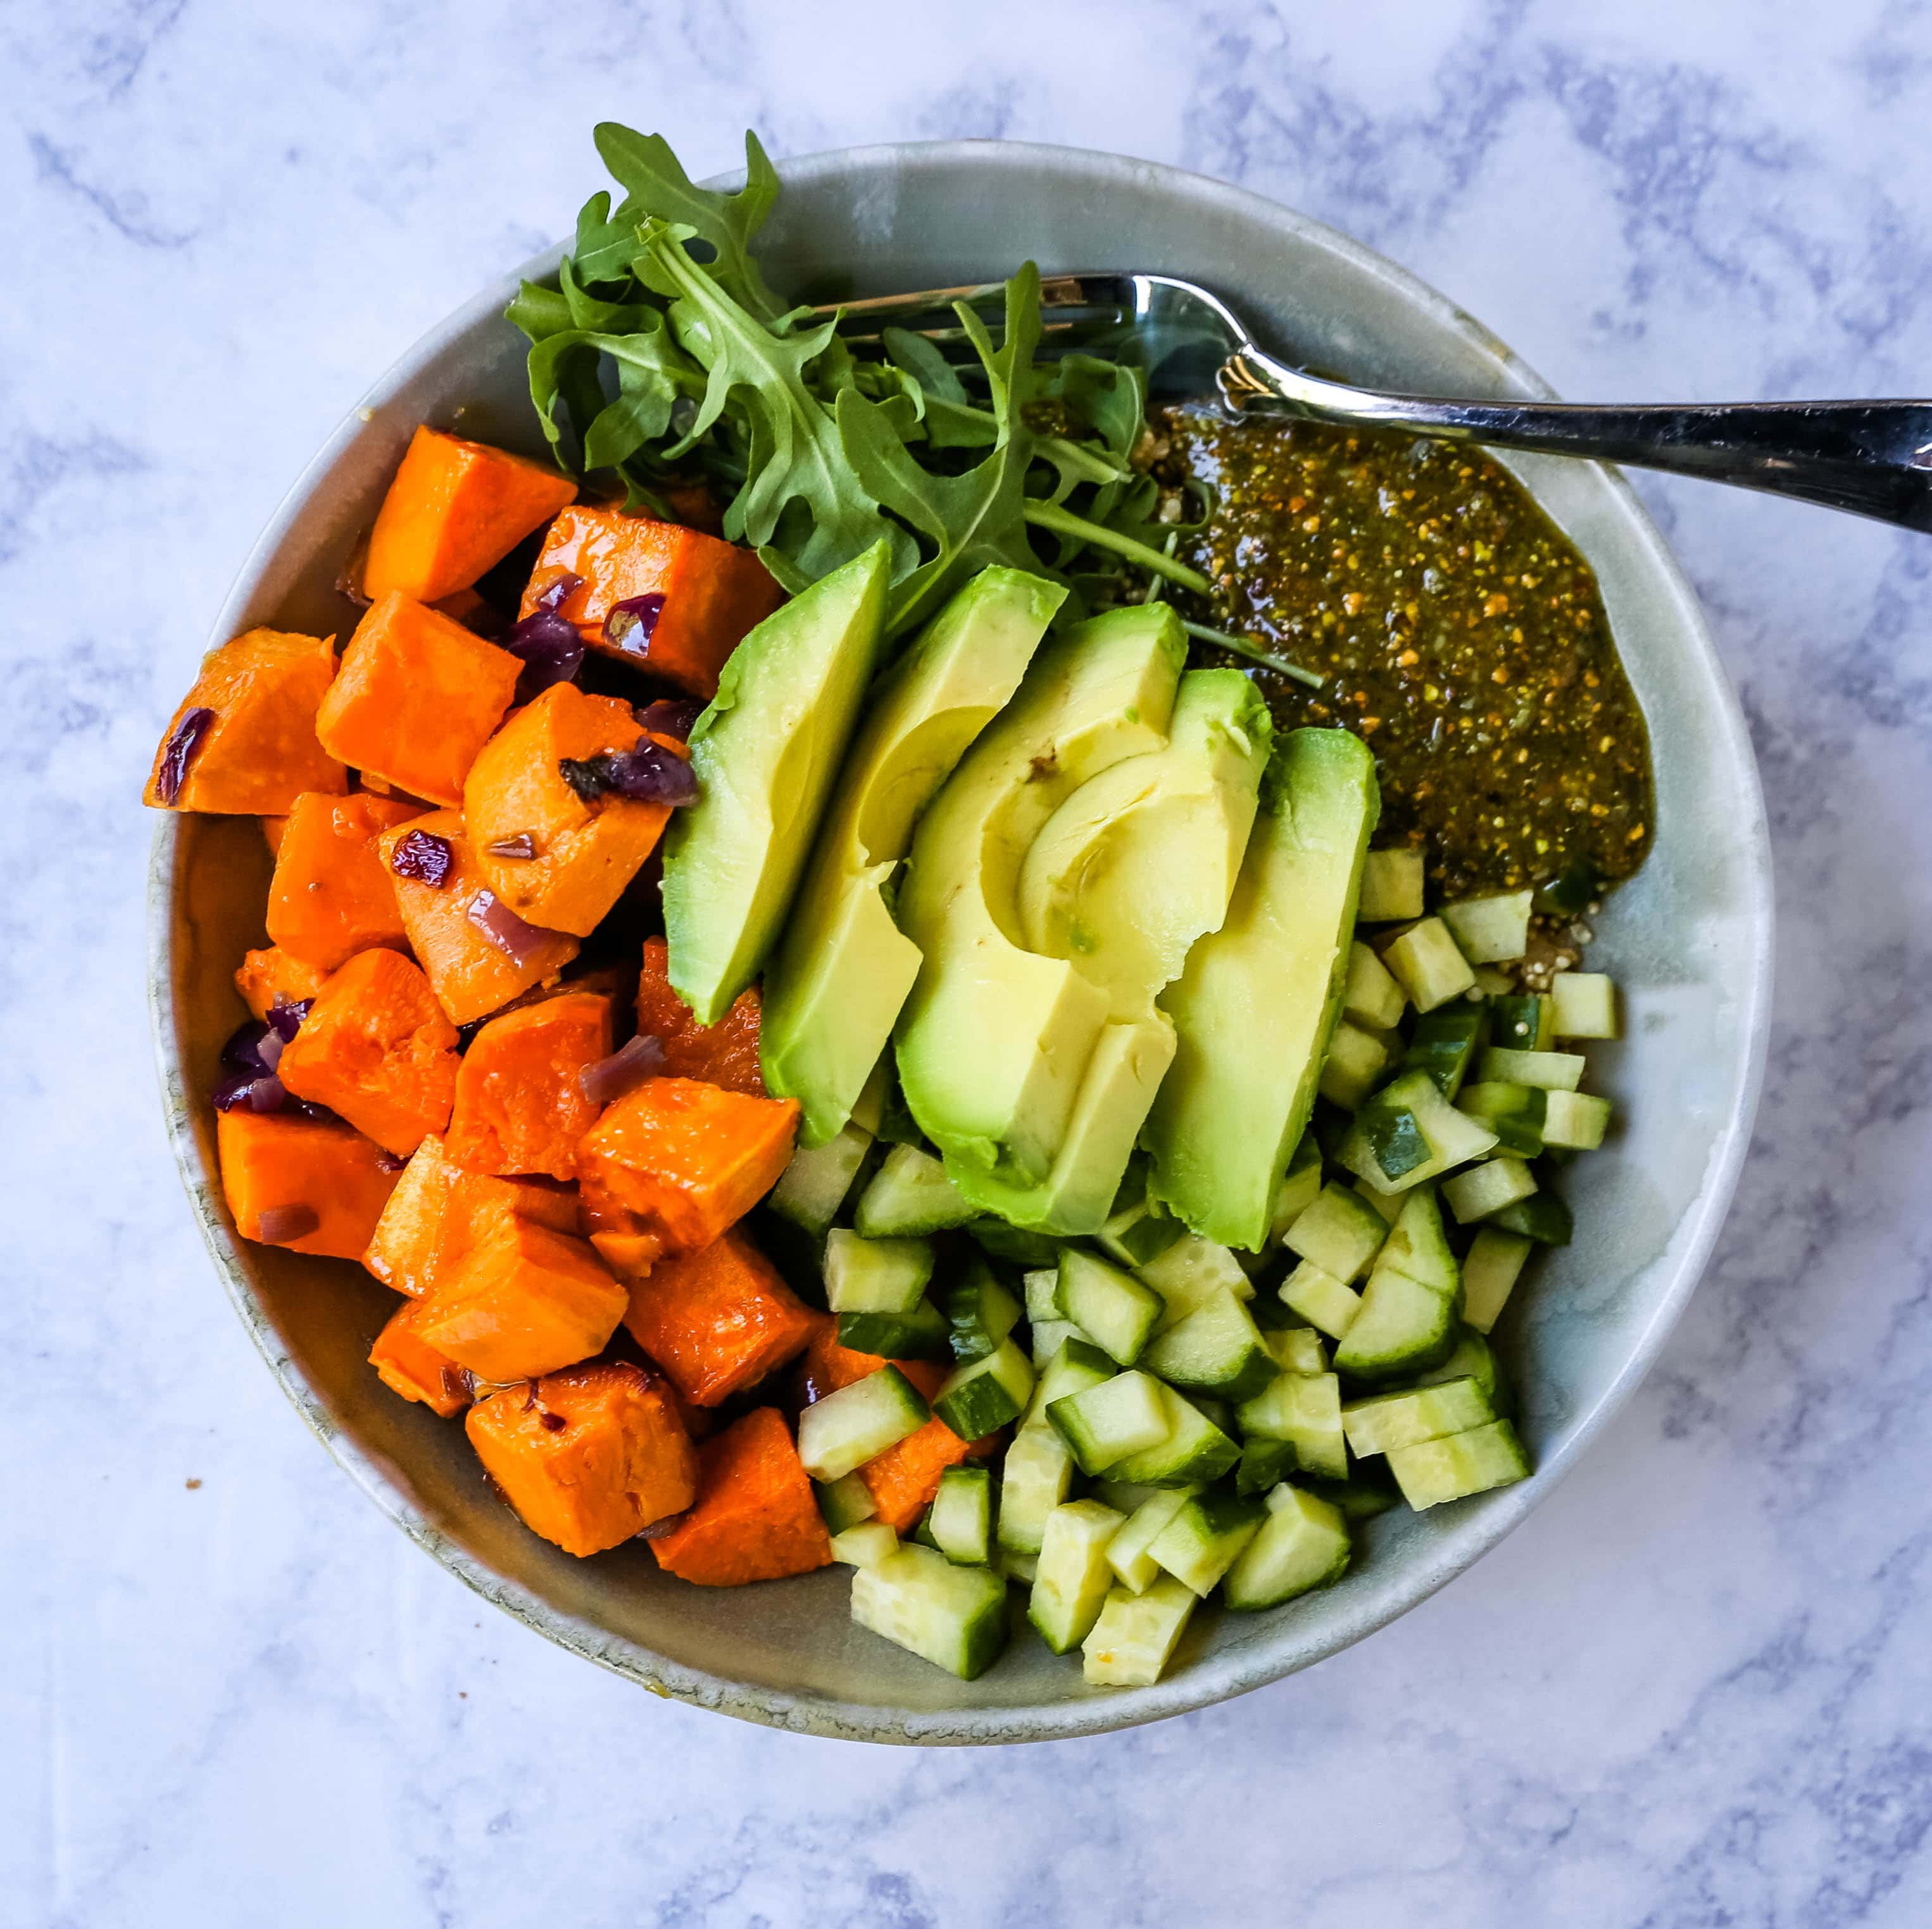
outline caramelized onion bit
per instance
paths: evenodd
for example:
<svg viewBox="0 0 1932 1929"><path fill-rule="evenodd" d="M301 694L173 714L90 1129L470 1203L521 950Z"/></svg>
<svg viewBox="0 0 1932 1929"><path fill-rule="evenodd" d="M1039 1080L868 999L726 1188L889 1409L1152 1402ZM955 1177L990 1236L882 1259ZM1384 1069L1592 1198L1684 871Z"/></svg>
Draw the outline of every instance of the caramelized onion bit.
<svg viewBox="0 0 1932 1929"><path fill-rule="evenodd" d="M440 890L446 884L454 866L454 850L450 841L438 835L418 829L410 829L398 840L392 849L391 868L394 874Z"/></svg>
<svg viewBox="0 0 1932 1929"><path fill-rule="evenodd" d="M166 740L155 781L157 793L164 805L172 806L178 797L189 766L209 727L215 721L215 712L206 707L196 707L184 712Z"/></svg>
<svg viewBox="0 0 1932 1929"><path fill-rule="evenodd" d="M584 802L594 802L607 795L616 795L631 800L674 807L695 801L699 786L688 759L646 736L642 736L629 752L601 753L586 759L560 759L559 768L565 781Z"/></svg>
<svg viewBox="0 0 1932 1929"><path fill-rule="evenodd" d="M520 969L540 955L551 934L526 922L488 890L478 891L466 908L467 918Z"/></svg>
<svg viewBox="0 0 1932 1929"><path fill-rule="evenodd" d="M615 1053L584 1068L580 1075L580 1087L586 1101L600 1107L614 1102L657 1074L664 1064L664 1053L662 1040L650 1034L638 1034Z"/></svg>
<svg viewBox="0 0 1932 1929"><path fill-rule="evenodd" d="M526 832L493 842L487 847L488 854L500 859L528 860L535 859L538 854L534 839L531 833Z"/></svg>
<svg viewBox="0 0 1932 1929"><path fill-rule="evenodd" d="M662 592L651 592L620 601L611 607L604 620L603 634L607 644L629 656L643 658L647 656L650 643L664 610L666 599Z"/></svg>
<svg viewBox="0 0 1932 1929"><path fill-rule="evenodd" d="M320 1226L320 1217L314 1208L302 1203L267 1208L259 1214L256 1238L262 1243L279 1245L286 1244L316 1232Z"/></svg>
<svg viewBox="0 0 1932 1929"><path fill-rule="evenodd" d="M702 700L693 698L656 700L636 711L640 724L647 732L687 742L696 722L706 706Z"/></svg>

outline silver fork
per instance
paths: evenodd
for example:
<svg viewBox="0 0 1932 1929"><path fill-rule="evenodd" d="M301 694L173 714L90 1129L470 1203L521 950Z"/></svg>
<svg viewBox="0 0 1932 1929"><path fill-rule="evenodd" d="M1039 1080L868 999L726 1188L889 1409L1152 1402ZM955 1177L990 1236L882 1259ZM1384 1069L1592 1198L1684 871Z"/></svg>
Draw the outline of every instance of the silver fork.
<svg viewBox="0 0 1932 1929"><path fill-rule="evenodd" d="M1234 413L1283 415L1502 447L1612 460L1784 495L1922 531L1932 531L1932 400L1860 400L1634 406L1438 398L1370 391L1313 376L1267 354L1232 310L1208 290L1172 276L1106 272L1057 274L1042 278L1044 353L1107 349L1144 365L1157 398L1198 397L1214 390ZM992 319L1004 301L1002 283L918 292L824 307L818 314L842 314L842 333L861 341L900 327L956 350L966 343L953 304L963 302Z"/></svg>

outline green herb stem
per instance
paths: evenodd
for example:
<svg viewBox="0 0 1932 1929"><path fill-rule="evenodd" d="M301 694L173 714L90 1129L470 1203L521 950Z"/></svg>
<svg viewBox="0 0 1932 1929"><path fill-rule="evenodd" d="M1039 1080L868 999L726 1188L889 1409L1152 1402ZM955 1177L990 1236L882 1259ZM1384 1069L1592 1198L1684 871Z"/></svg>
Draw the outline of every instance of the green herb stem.
<svg viewBox="0 0 1932 1929"><path fill-rule="evenodd" d="M1322 676L1242 638L1184 619L1181 626L1190 637L1232 652L1272 669L1312 688L1319 689L1325 686Z"/></svg>
<svg viewBox="0 0 1932 1929"><path fill-rule="evenodd" d="M1029 524L1058 535L1110 550L1154 575L1164 577L1198 594L1206 595L1210 587L1208 579L1199 572L1172 560L1146 544L1046 502L1029 500L1024 506L1024 518Z"/></svg>

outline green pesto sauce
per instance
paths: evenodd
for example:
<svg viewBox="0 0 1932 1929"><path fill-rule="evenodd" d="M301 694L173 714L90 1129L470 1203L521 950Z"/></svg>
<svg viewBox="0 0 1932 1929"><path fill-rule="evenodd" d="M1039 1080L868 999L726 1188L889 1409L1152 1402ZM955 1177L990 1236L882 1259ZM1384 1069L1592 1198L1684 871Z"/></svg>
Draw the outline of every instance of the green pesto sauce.
<svg viewBox="0 0 1932 1929"><path fill-rule="evenodd" d="M1280 725L1340 724L1361 735L1376 753L1384 804L1377 844L1419 843L1442 898L1535 886L1546 908L1570 911L1639 867L1652 841L1653 795L1647 728L1615 650L1594 572L1514 479L1480 450L1396 434L1292 422L1234 421L1204 410L1173 410L1156 418L1163 479L1193 478L1212 490L1216 506L1204 529L1182 542L1179 554L1210 578L1202 619L1210 626L1256 640L1323 677L1318 691L1259 668L1255 674Z"/></svg>

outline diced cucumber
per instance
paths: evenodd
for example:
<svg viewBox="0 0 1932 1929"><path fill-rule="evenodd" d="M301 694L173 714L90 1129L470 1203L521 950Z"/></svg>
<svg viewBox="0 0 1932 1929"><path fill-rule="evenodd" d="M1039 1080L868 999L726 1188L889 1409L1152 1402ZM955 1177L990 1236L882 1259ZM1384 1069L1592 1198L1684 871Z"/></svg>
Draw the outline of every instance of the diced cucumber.
<svg viewBox="0 0 1932 1929"><path fill-rule="evenodd" d="M1485 1425L1496 1418L1490 1402L1473 1377L1442 1382L1353 1402L1340 1410L1348 1448L1358 1456L1367 1457Z"/></svg>
<svg viewBox="0 0 1932 1929"><path fill-rule="evenodd" d="M1267 1510L1258 1503L1223 1492L1208 1492L1192 1496L1149 1544L1148 1552L1157 1564L1201 1598L1211 1592L1262 1525Z"/></svg>
<svg viewBox="0 0 1932 1929"><path fill-rule="evenodd" d="M797 1442L800 1459L808 1475L823 1484L835 1482L915 1431L930 1418L928 1405L897 1368L889 1365L805 1407L799 1420Z"/></svg>
<svg viewBox="0 0 1932 1929"><path fill-rule="evenodd" d="M1180 1238L1153 1261L1138 1269L1140 1279L1159 1294L1166 1305L1162 1319L1169 1323L1184 1316L1210 1296L1217 1288L1225 1288L1243 1299L1252 1296L1253 1285L1229 1248L1190 1233Z"/></svg>
<svg viewBox="0 0 1932 1929"><path fill-rule="evenodd" d="M1157 1682L1187 1625L1197 1602L1194 1594L1170 1576L1162 1576L1138 1594L1118 1587L1109 1593L1093 1629L1082 1643L1083 1678L1090 1685L1150 1686Z"/></svg>
<svg viewBox="0 0 1932 1929"><path fill-rule="evenodd" d="M1484 1082L1532 1085L1552 1090L1576 1090L1586 1063L1581 1055L1543 1051L1520 1051L1492 1047L1483 1052L1479 1064L1479 1077Z"/></svg>
<svg viewBox="0 0 1932 1929"><path fill-rule="evenodd" d="M1054 1267L1030 1270L1022 1274L1023 1300L1028 1320L1034 1323L1059 1318L1057 1298L1058 1272L1057 1263Z"/></svg>
<svg viewBox="0 0 1932 1929"><path fill-rule="evenodd" d="M832 1225L873 1143L873 1134L854 1122L849 1121L836 1136L820 1146L796 1150L765 1202L769 1208L814 1235L824 1235Z"/></svg>
<svg viewBox="0 0 1932 1929"><path fill-rule="evenodd" d="M1444 907L1441 914L1463 956L1473 965L1520 959L1526 952L1533 892L1527 889L1515 892L1468 899Z"/></svg>
<svg viewBox="0 0 1932 1929"><path fill-rule="evenodd" d="M1364 1179L1358 1178L1352 1189L1354 1193L1378 1213L1387 1224L1393 1226L1400 1214L1402 1202L1402 1196L1400 1194L1384 1194Z"/></svg>
<svg viewBox="0 0 1932 1929"><path fill-rule="evenodd" d="M1316 1199L1288 1229L1283 1242L1288 1250L1345 1284L1365 1274L1387 1234L1388 1225L1379 1214L1348 1189L1332 1184L1324 1186Z"/></svg>
<svg viewBox="0 0 1932 1929"><path fill-rule="evenodd" d="M1113 1582L1107 1548L1124 1520L1121 1514L1096 1500L1088 1499L1058 1505L1047 1517L1028 1606L1028 1618L1054 1653L1065 1654L1083 1641L1097 1620Z"/></svg>
<svg viewBox="0 0 1932 1929"><path fill-rule="evenodd" d="M1092 1483L1092 1496L1125 1515L1130 1515L1148 1500L1165 1491L1102 1478Z"/></svg>
<svg viewBox="0 0 1932 1929"><path fill-rule="evenodd" d="M1360 1294L1311 1261L1304 1261L1290 1274L1279 1290L1279 1298L1287 1308L1332 1339L1341 1340L1360 1311Z"/></svg>
<svg viewBox="0 0 1932 1929"><path fill-rule="evenodd" d="M1129 1274L1076 1246L1062 1248L1054 1302L1058 1316L1074 1324L1120 1365L1131 1366L1139 1356L1166 1309L1161 1296Z"/></svg>
<svg viewBox="0 0 1932 1929"><path fill-rule="evenodd" d="M1600 1147L1611 1120L1612 1109L1609 1101L1598 1096L1560 1090L1549 1093L1544 1141L1549 1146L1573 1150L1592 1150Z"/></svg>
<svg viewBox="0 0 1932 1929"><path fill-rule="evenodd" d="M1057 1400L1046 1409L1048 1420L1067 1441L1083 1473L1100 1475L1127 1458L1165 1440L1172 1424L1169 1401L1160 1383L1147 1373L1130 1370L1083 1391Z"/></svg>
<svg viewBox="0 0 1932 1929"><path fill-rule="evenodd" d="M1222 1432L1232 1436L1234 1427L1232 1404L1225 1398L1215 1395L1172 1387L1169 1390L1180 1400L1192 1405L1197 1412Z"/></svg>
<svg viewBox="0 0 1932 1929"><path fill-rule="evenodd" d="M1046 1519L1054 1508L1066 1498L1075 1471L1072 1452L1058 1432L1046 1424L1021 1427L1008 1446L1001 1466L1001 1483L995 1540L1004 1552L1034 1555L1039 1552Z"/></svg>
<svg viewBox="0 0 1932 1929"><path fill-rule="evenodd" d="M1337 1483L1304 1476L1301 1483L1310 1492L1337 1508L1346 1521L1353 1523L1372 1519L1399 1505L1401 1497L1383 1458L1352 1463L1348 1479Z"/></svg>
<svg viewBox="0 0 1932 1929"><path fill-rule="evenodd" d="M1540 1052L1549 1048L1555 1040L1553 1000L1547 993L1500 996L1490 1000L1492 1039L1498 1048Z"/></svg>
<svg viewBox="0 0 1932 1929"><path fill-rule="evenodd" d="M1082 1391L1112 1378L1117 1370L1112 1359L1081 1335L1070 1337L1050 1358L1038 1378L1027 1420L1028 1425L1048 1426L1045 1409L1056 1400Z"/></svg>
<svg viewBox="0 0 1932 1929"><path fill-rule="evenodd" d="M1398 1024L1407 1006L1406 995L1370 946L1358 940L1352 942L1342 1004L1344 1015L1365 1029L1386 1032Z"/></svg>
<svg viewBox="0 0 1932 1929"><path fill-rule="evenodd" d="M1017 1418L1026 1408L1036 1381L1030 1358L1009 1338L986 1356L956 1367L941 1387L932 1404L932 1412L960 1440L979 1440Z"/></svg>
<svg viewBox="0 0 1932 1929"><path fill-rule="evenodd" d="M1493 1215L1486 1224L1547 1245L1568 1244L1573 1233L1572 1215L1559 1196L1546 1188Z"/></svg>
<svg viewBox="0 0 1932 1929"><path fill-rule="evenodd" d="M995 1546L992 1564L994 1569L1004 1577L1030 1587L1036 1574L1038 1553Z"/></svg>
<svg viewBox="0 0 1932 1929"><path fill-rule="evenodd" d="M1450 1350L1456 1321L1456 1300L1390 1269L1378 1268L1369 1281L1358 1316L1336 1348L1334 1361L1337 1370L1354 1378L1374 1382L1395 1379L1436 1364Z"/></svg>
<svg viewBox="0 0 1932 1929"><path fill-rule="evenodd" d="M1619 1036L1614 982L1606 974L1573 972L1559 973L1552 980L1552 1029L1556 1036L1568 1039L1614 1040Z"/></svg>
<svg viewBox="0 0 1932 1929"><path fill-rule="evenodd" d="M860 1568L872 1568L898 1551L901 1544L898 1536L886 1523L874 1520L858 1522L832 1535L829 1544L833 1561Z"/></svg>
<svg viewBox="0 0 1932 1929"><path fill-rule="evenodd" d="M1344 1018L1337 1023L1323 1061L1317 1088L1320 1096L1346 1110L1354 1110L1368 1096L1387 1069L1390 1053L1381 1039Z"/></svg>
<svg viewBox="0 0 1932 1929"><path fill-rule="evenodd" d="M1473 1379L1480 1393L1490 1402L1492 1415L1500 1415L1506 1411L1508 1394L1493 1351L1484 1336L1468 1324L1466 1322L1458 1330L1456 1343L1450 1354L1438 1366L1416 1376L1417 1385L1439 1384L1466 1377Z"/></svg>
<svg viewBox="0 0 1932 1929"><path fill-rule="evenodd" d="M1424 1071L1445 1100L1455 1100L1487 1030L1488 1015L1485 1005L1463 1000L1418 1017L1399 1069L1401 1072Z"/></svg>
<svg viewBox="0 0 1932 1929"><path fill-rule="evenodd" d="M992 1545L992 1481L990 1470L984 1466L956 1466L943 1471L926 1522L935 1546L954 1564L986 1566L990 1562Z"/></svg>
<svg viewBox="0 0 1932 1929"><path fill-rule="evenodd" d="M1107 1546L1108 1565L1120 1584L1134 1593L1142 1592L1155 1580L1161 1570L1147 1550L1190 1497L1188 1490L1154 1492L1134 1508Z"/></svg>
<svg viewBox="0 0 1932 1929"><path fill-rule="evenodd" d="M933 1274L934 1257L932 1246L922 1239L868 1240L851 1230L836 1228L826 1235L824 1262L827 1304L833 1312L908 1312L918 1305Z"/></svg>
<svg viewBox="0 0 1932 1929"><path fill-rule="evenodd" d="M835 1536L874 1516L878 1510L870 1489L859 1474L853 1472L836 1481L815 1486L814 1494L830 1533Z"/></svg>
<svg viewBox="0 0 1932 1929"><path fill-rule="evenodd" d="M1244 1442L1240 1460L1234 1472L1235 1492L1246 1498L1264 1496L1298 1470L1297 1451L1292 1442L1257 1437Z"/></svg>
<svg viewBox="0 0 1932 1929"><path fill-rule="evenodd" d="M1322 1157L1312 1133L1304 1133L1290 1162L1273 1206L1269 1242L1270 1249L1280 1246L1289 1226L1318 1197L1322 1185Z"/></svg>
<svg viewBox="0 0 1932 1929"><path fill-rule="evenodd" d="M1236 1421L1246 1438L1279 1441L1292 1447L1294 1465L1302 1472L1338 1480L1347 1477L1348 1461L1338 1377L1331 1372L1310 1376L1285 1373L1237 1410Z"/></svg>
<svg viewBox="0 0 1932 1929"><path fill-rule="evenodd" d="M1441 1193L1460 1224L1468 1224L1490 1217L1507 1206L1530 1197L1538 1190L1537 1180L1522 1160L1500 1155L1456 1174L1442 1182Z"/></svg>
<svg viewBox="0 0 1932 1929"><path fill-rule="evenodd" d="M1542 1088L1496 1082L1475 1082L1464 1086L1456 1100L1457 1107L1496 1134L1502 1150L1522 1157L1534 1156L1543 1150L1550 1099L1571 1096L1562 1094L1552 1094Z"/></svg>
<svg viewBox="0 0 1932 1929"><path fill-rule="evenodd" d="M1473 1430L1392 1450L1387 1456L1388 1465L1408 1505L1418 1511L1526 1478L1531 1472L1530 1463L1510 1422L1498 1419Z"/></svg>
<svg viewBox="0 0 1932 1929"><path fill-rule="evenodd" d="M1382 922L1421 916L1424 904L1424 860L1419 848L1370 850L1365 856L1358 913L1358 920L1365 922Z"/></svg>
<svg viewBox="0 0 1932 1929"><path fill-rule="evenodd" d="M1376 1261L1376 1270L1392 1270L1446 1295L1455 1295L1461 1284L1460 1269L1446 1235L1433 1186L1418 1186L1404 1196L1401 1210Z"/></svg>
<svg viewBox="0 0 1932 1929"><path fill-rule="evenodd" d="M859 1199L854 1215L854 1228L862 1237L874 1239L921 1236L963 1226L974 1217L974 1210L959 1194L939 1160L915 1145L895 1144Z"/></svg>
<svg viewBox="0 0 1932 1929"><path fill-rule="evenodd" d="M1036 1372L1042 1372L1067 1340L1083 1338L1079 1329L1071 1322L1053 1319L1030 1322L1031 1357Z"/></svg>
<svg viewBox="0 0 1932 1929"><path fill-rule="evenodd" d="M1054 1238L1014 1226L994 1216L972 1220L964 1228L968 1233L988 1254L1023 1269L1050 1268L1057 1264L1059 1243Z"/></svg>
<svg viewBox="0 0 1932 1929"><path fill-rule="evenodd" d="M1150 1372L1176 1387L1237 1401L1247 1397L1267 1384L1277 1370L1257 1326L1240 1300L1222 1291L1162 1333L1148 1348L1142 1361Z"/></svg>
<svg viewBox="0 0 1932 1929"><path fill-rule="evenodd" d="M1120 1198L1095 1238L1103 1250L1124 1266L1137 1267L1155 1258L1186 1231L1185 1226L1147 1196L1144 1174L1136 1167L1130 1176L1139 1180L1136 1186L1124 1186L1124 1203Z"/></svg>
<svg viewBox="0 0 1932 1929"><path fill-rule="evenodd" d="M1531 1239L1486 1224L1480 1228L1463 1262L1464 1321L1480 1335L1491 1331L1519 1277L1533 1245Z"/></svg>
<svg viewBox="0 0 1932 1929"><path fill-rule="evenodd" d="M1478 992L1486 1000L1514 995L1516 982L1508 972L1502 970L1492 965L1478 964L1472 967Z"/></svg>
<svg viewBox="0 0 1932 1929"><path fill-rule="evenodd" d="M1276 1366L1286 1372L1316 1376L1328 1371L1328 1361L1318 1333L1309 1326L1292 1326L1262 1330L1264 1342Z"/></svg>
<svg viewBox="0 0 1932 1929"><path fill-rule="evenodd" d="M951 1337L946 1318L931 1301L922 1298L908 1312L844 1312L838 1316L838 1343L853 1350L892 1359L946 1359L952 1357Z"/></svg>
<svg viewBox="0 0 1932 1929"><path fill-rule="evenodd" d="M853 1621L964 1680L975 1679L998 1659L1008 1639L1006 1581L989 1569L956 1566L934 1550L915 1545L905 1545L874 1566L861 1568L854 1576L850 1612Z"/></svg>
<svg viewBox="0 0 1932 1929"><path fill-rule="evenodd" d="M1022 1305L983 1259L970 1262L946 1296L946 1312L952 1357L962 1364L985 1358L1010 1337L1021 1318Z"/></svg>
<svg viewBox="0 0 1932 1929"><path fill-rule="evenodd" d="M1424 917L1384 948L1382 962L1402 987L1419 1013L1425 1013L1474 988L1474 974L1445 923L1438 917Z"/></svg>
<svg viewBox="0 0 1932 1929"><path fill-rule="evenodd" d="M1351 1553L1351 1537L1340 1510L1326 1500L1296 1486L1282 1484L1268 1495L1265 1520L1227 1574L1222 1597L1229 1609L1242 1612L1262 1611L1340 1579L1347 1568Z"/></svg>
<svg viewBox="0 0 1932 1929"><path fill-rule="evenodd" d="M1339 1151L1340 1162L1384 1194L1412 1188L1489 1151L1496 1143L1496 1135L1451 1106L1425 1072L1404 1072L1360 1109Z"/></svg>
<svg viewBox="0 0 1932 1929"><path fill-rule="evenodd" d="M1170 1417L1170 1430L1166 1439L1116 1464L1109 1472L1115 1480L1162 1488L1205 1486L1229 1471L1239 1459L1239 1448L1227 1433L1187 1399L1165 1390Z"/></svg>

